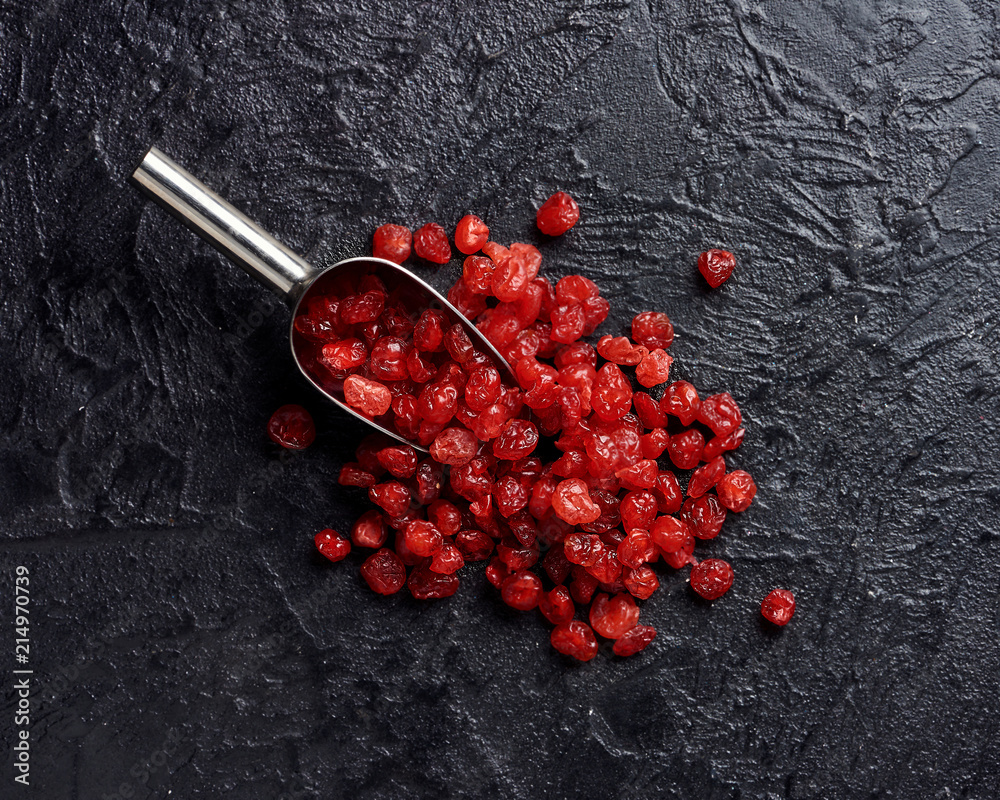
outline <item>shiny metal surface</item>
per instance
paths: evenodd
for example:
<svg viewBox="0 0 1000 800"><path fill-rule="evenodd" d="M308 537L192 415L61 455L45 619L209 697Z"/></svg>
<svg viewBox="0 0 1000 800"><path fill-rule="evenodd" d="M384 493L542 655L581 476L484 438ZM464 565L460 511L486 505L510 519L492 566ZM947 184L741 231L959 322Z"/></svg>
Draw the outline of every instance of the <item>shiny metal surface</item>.
<svg viewBox="0 0 1000 800"><path fill-rule="evenodd" d="M315 270L302 258L292 251L154 147L150 149L131 177L138 187L202 238L255 278L294 304L315 274Z"/></svg>
<svg viewBox="0 0 1000 800"><path fill-rule="evenodd" d="M326 269L316 269L216 194L157 149L152 148L135 171L131 179L144 192L215 248L271 289L286 298L293 311L290 344L293 357L302 374L323 394L341 408L389 437L412 446L420 452L428 452L425 448L361 414L345 403L341 387L325 388L307 369L296 349L295 316L312 291L346 270L356 274L375 273L388 285L401 289L412 306L420 309L439 308L453 321L462 325L475 345L493 361L507 385L516 385L512 370L506 361L480 331L443 296L427 283L403 267L393 262L372 257L361 257L344 260Z"/></svg>

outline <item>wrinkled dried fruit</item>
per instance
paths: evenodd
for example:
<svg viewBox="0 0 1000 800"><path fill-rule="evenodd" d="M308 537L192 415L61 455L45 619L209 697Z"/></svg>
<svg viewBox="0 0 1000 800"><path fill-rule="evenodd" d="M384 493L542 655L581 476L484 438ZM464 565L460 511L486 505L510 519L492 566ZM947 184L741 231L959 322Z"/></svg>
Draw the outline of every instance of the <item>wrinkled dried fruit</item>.
<svg viewBox="0 0 1000 800"><path fill-rule="evenodd" d="M467 256L479 251L487 241L489 236L489 227L477 216L469 214L463 217L456 226L455 235L455 244L458 250Z"/></svg>
<svg viewBox="0 0 1000 800"><path fill-rule="evenodd" d="M392 224L385 224L376 229L373 239L373 257L382 258L401 265L410 256L412 237L410 230L406 227Z"/></svg>
<svg viewBox="0 0 1000 800"><path fill-rule="evenodd" d="M324 529L315 535L314 540L315 545L321 554L331 561L336 562L345 558L350 551L352 544L331 529Z"/></svg>
<svg viewBox="0 0 1000 800"><path fill-rule="evenodd" d="M631 595L626 593L621 593L609 598L607 594L600 593L594 596L589 615L590 625L597 634L607 639L617 639L623 635L637 623L639 616L639 609Z"/></svg>
<svg viewBox="0 0 1000 800"><path fill-rule="evenodd" d="M532 572L525 570L521 570L512 575L503 582L501 594L504 602L515 609L527 611L536 607L542 594L542 584L540 579Z"/></svg>
<svg viewBox="0 0 1000 800"><path fill-rule="evenodd" d="M591 660L598 654L598 643L591 628L585 623L576 620L556 626L553 630L550 637L551 645L559 652L585 662Z"/></svg>
<svg viewBox="0 0 1000 800"><path fill-rule="evenodd" d="M406 582L406 572L405 567L397 555L391 550L383 548L367 558L361 568L361 574L372 590L379 594L388 595L398 592Z"/></svg>
<svg viewBox="0 0 1000 800"><path fill-rule="evenodd" d="M720 503L728 509L735 512L740 512L748 508L756 494L757 488L753 478L746 472L742 470L737 470L727 474L719 480L716 489Z"/></svg>
<svg viewBox="0 0 1000 800"><path fill-rule="evenodd" d="M710 286L715 289L728 279L734 270L736 262L733 254L727 251L716 249L712 249L700 254L698 261L698 269Z"/></svg>
<svg viewBox="0 0 1000 800"><path fill-rule="evenodd" d="M309 412L300 405L288 404L279 408L271 417L268 423L267 429L269 437L276 443L287 449L301 450L306 448L314 441L316 434L315 424Z"/></svg>
<svg viewBox="0 0 1000 800"><path fill-rule="evenodd" d="M574 226L579 219L580 215L578 204L570 195L562 191L558 191L547 199L536 213L536 223L539 230L546 235L555 236L562 235Z"/></svg>
<svg viewBox="0 0 1000 800"><path fill-rule="evenodd" d="M632 338L636 343L644 346L650 350L669 348L674 338L674 329L668 316L661 312L648 311L636 315L633 319L631 328Z"/></svg>
<svg viewBox="0 0 1000 800"><path fill-rule="evenodd" d="M656 635L655 629L649 626L636 625L620 637L615 643L613 647L614 654L623 657L631 656L641 651L653 641Z"/></svg>
<svg viewBox="0 0 1000 800"><path fill-rule="evenodd" d="M795 599L792 592L784 589L774 589L763 600L761 606L761 612L765 619L778 626L784 626L789 622L795 612Z"/></svg>
<svg viewBox="0 0 1000 800"><path fill-rule="evenodd" d="M438 223L428 223L413 233L413 251L419 257L438 264L446 264L451 258L451 247L444 229Z"/></svg>
<svg viewBox="0 0 1000 800"><path fill-rule="evenodd" d="M733 584L734 573L731 566L726 561L712 558L704 560L693 567L691 571L690 582L692 589L702 597L708 600L714 600L725 594Z"/></svg>

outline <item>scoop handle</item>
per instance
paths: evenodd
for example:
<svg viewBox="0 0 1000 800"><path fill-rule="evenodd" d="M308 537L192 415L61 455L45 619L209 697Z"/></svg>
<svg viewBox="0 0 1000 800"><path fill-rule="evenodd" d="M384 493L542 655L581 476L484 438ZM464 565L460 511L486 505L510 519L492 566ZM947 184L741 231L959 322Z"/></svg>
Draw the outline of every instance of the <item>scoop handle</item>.
<svg viewBox="0 0 1000 800"><path fill-rule="evenodd" d="M145 193L211 245L255 278L291 303L295 303L317 272L311 265L190 174L154 146L147 153L130 178Z"/></svg>

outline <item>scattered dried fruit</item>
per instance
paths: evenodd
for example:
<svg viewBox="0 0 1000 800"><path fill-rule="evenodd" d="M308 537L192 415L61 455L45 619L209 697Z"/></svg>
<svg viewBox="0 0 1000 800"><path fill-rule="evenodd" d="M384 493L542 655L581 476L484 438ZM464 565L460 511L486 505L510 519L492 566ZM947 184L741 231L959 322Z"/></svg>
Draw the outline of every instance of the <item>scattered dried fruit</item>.
<svg viewBox="0 0 1000 800"><path fill-rule="evenodd" d="M538 274L543 255L531 244L490 242L488 226L470 213L455 226L455 247L467 257L447 298L508 359L513 375L478 349L466 326L449 310L412 308L405 296L373 275L341 276L299 305L292 335L298 359L322 387L343 393L346 404L395 431L414 446L374 434L365 438L337 477L340 485L364 488L377 508L364 513L352 527L349 541L328 528L315 536L316 549L332 561L342 560L353 547L373 549L360 571L374 592L391 595L406 585L415 599L445 598L457 592L465 563L484 560L486 578L507 605L525 611L536 608L554 627L550 640L557 651L587 662L599 652L595 634L614 641L613 652L621 657L638 653L656 638L655 629L639 623L640 605L660 587L654 565L660 558L674 570L692 565L690 586L705 598L716 599L732 586L733 570L724 560L694 558L695 541L718 536L728 511L745 510L757 490L750 475L739 469L727 474L723 454L740 446L745 432L739 407L727 392L702 398L688 381L671 382L659 400L633 386L655 387L668 381L674 330L668 315L647 310L632 318L631 337L602 335L594 345L584 342L606 318L611 306L591 279L569 274L554 285ZM442 265L451 259L451 246L442 226L430 222L411 235L404 226L382 225L373 238L374 255L401 263L411 254ZM269 435L283 446L301 448L313 440L316 429L304 408L285 405L269 421ZM579 207L560 191L539 208L536 224L543 233L559 236L578 222ZM765 599L761 613L779 620L788 600L777 590ZM685 499L674 471L657 464L663 455L678 469L692 470ZM578 607L591 624L573 619Z"/></svg>
<svg viewBox="0 0 1000 800"><path fill-rule="evenodd" d="M377 258L381 258L401 264L410 256L412 239L411 231L407 227L391 224L385 224L377 228L373 237L373 255Z"/></svg>
<svg viewBox="0 0 1000 800"><path fill-rule="evenodd" d="M732 273L736 264L734 255L726 250L712 249L700 254L698 261L698 269L710 286L716 288L726 281Z"/></svg>
<svg viewBox="0 0 1000 800"><path fill-rule="evenodd" d="M444 229L438 223L428 223L413 233L413 251L419 257L438 264L446 264L451 258L451 247Z"/></svg>
<svg viewBox="0 0 1000 800"><path fill-rule="evenodd" d="M795 612L795 599L792 592L784 589L774 589L762 600L761 613L766 619L776 625L783 626L789 622Z"/></svg>
<svg viewBox="0 0 1000 800"><path fill-rule="evenodd" d="M292 404L286 404L275 411L268 423L267 430L270 437L274 442L288 449L301 450L309 446L315 439L316 431L314 422L309 412L300 405Z"/></svg>
<svg viewBox="0 0 1000 800"><path fill-rule="evenodd" d="M690 584L693 590L702 597L708 600L714 600L725 594L732 587L734 575L732 568L726 561L719 559L707 559L693 566L690 577Z"/></svg>
<svg viewBox="0 0 1000 800"><path fill-rule="evenodd" d="M562 235L574 226L579 219L580 213L578 205L572 197L565 192L559 191L548 198L538 210L536 216L537 227L542 233L552 236Z"/></svg>

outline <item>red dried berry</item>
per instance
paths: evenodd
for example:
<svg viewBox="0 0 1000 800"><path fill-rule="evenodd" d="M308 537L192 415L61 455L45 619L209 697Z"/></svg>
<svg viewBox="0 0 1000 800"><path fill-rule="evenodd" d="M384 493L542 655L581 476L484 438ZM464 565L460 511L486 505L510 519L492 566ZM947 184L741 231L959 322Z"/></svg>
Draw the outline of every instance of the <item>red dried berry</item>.
<svg viewBox="0 0 1000 800"><path fill-rule="evenodd" d="M421 520L416 520L409 523L403 531L404 540L408 549L417 556L424 557L431 557L440 550L443 543L443 538L440 531L431 523Z"/></svg>
<svg viewBox="0 0 1000 800"><path fill-rule="evenodd" d="M567 535L563 543L564 556L569 563L586 567L593 566L604 551L604 546L599 536L595 534L574 533Z"/></svg>
<svg viewBox="0 0 1000 800"><path fill-rule="evenodd" d="M485 295L491 293L493 277L496 265L491 259L483 256L470 256L463 261L463 282L472 293Z"/></svg>
<svg viewBox="0 0 1000 800"><path fill-rule="evenodd" d="M646 347L633 344L627 337L614 337L606 335L597 340L596 351L605 359L614 363L621 365L635 366L649 353Z"/></svg>
<svg viewBox="0 0 1000 800"><path fill-rule="evenodd" d="M641 437L641 444L643 457L649 459L658 459L666 449L669 444L670 436L664 428L656 428Z"/></svg>
<svg viewBox="0 0 1000 800"><path fill-rule="evenodd" d="M351 407L359 411L368 418L375 418L388 412L391 406L392 398L390 391L385 385L356 375L351 375L345 379L343 388L345 402Z"/></svg>
<svg viewBox="0 0 1000 800"><path fill-rule="evenodd" d="M363 341L356 338L349 338L338 342L325 344L320 351L319 362L332 371L344 371L354 369L364 364L368 357L368 351Z"/></svg>
<svg viewBox="0 0 1000 800"><path fill-rule="evenodd" d="M601 593L594 597L589 614L590 625L597 634L607 639L617 639L637 624L640 612L631 594L621 593L610 598L607 594Z"/></svg>
<svg viewBox="0 0 1000 800"><path fill-rule="evenodd" d="M337 562L345 558L350 551L351 547L351 543L331 529L324 529L315 535L314 540L315 545L321 554L333 562Z"/></svg>
<svg viewBox="0 0 1000 800"><path fill-rule="evenodd" d="M477 452L479 441L472 432L464 428L452 427L444 430L437 435L430 447L431 454L438 463L460 466L469 462L474 458Z"/></svg>
<svg viewBox="0 0 1000 800"><path fill-rule="evenodd" d="M789 622L795 612L795 599L792 592L784 589L774 589L763 600L761 606L761 612L765 619L778 626L784 626Z"/></svg>
<svg viewBox="0 0 1000 800"><path fill-rule="evenodd" d="M659 581L654 571L649 566L642 566L635 569L624 569L623 581L626 588L636 599L647 600L659 587Z"/></svg>
<svg viewBox="0 0 1000 800"><path fill-rule="evenodd" d="M451 247L445 230L438 223L428 223L413 233L413 251L419 257L437 264L446 264L451 258Z"/></svg>
<svg viewBox="0 0 1000 800"><path fill-rule="evenodd" d="M553 341L565 344L571 344L583 336L587 325L586 316L583 306L577 302L566 305L560 305L551 311L551 326L550 337Z"/></svg>
<svg viewBox="0 0 1000 800"><path fill-rule="evenodd" d="M309 412L300 405L288 404L279 408L271 417L267 426L268 435L275 443L287 449L299 450L307 448L314 440L316 435L315 425Z"/></svg>
<svg viewBox="0 0 1000 800"><path fill-rule="evenodd" d="M699 465L704 446L704 436L699 430L692 428L672 436L667 446L667 452L674 465L680 469L691 469Z"/></svg>
<svg viewBox="0 0 1000 800"><path fill-rule="evenodd" d="M591 401L592 407L597 416L606 421L613 421L619 419L629 412L632 402L632 390L631 385L618 366L612 363L607 363L601 367L593 384Z"/></svg>
<svg viewBox="0 0 1000 800"><path fill-rule="evenodd" d="M405 567L399 557L391 550L383 548L367 558L361 566L361 574L372 590L379 594L388 595L398 592L406 582L406 572Z"/></svg>
<svg viewBox="0 0 1000 800"><path fill-rule="evenodd" d="M451 575L455 573L464 566L465 560L460 550L453 544L445 542L433 557L428 567L433 572L445 575Z"/></svg>
<svg viewBox="0 0 1000 800"><path fill-rule="evenodd" d="M542 260L541 253L531 244L513 243L510 247L508 256L498 263L493 274L492 292L502 302L512 302L522 297L527 291L531 283L536 277Z"/></svg>
<svg viewBox="0 0 1000 800"><path fill-rule="evenodd" d="M650 459L643 459L629 467L615 472L616 477L620 480L622 487L629 490L637 490L650 489L655 485L658 475L657 461Z"/></svg>
<svg viewBox="0 0 1000 800"><path fill-rule="evenodd" d="M628 535L617 547L617 558L622 565L633 569L641 566L645 563L654 561L658 557L658 553L650 535L647 531L640 529L634 529Z"/></svg>
<svg viewBox="0 0 1000 800"><path fill-rule="evenodd" d="M512 461L516 461L529 455L534 451L539 439L538 431L535 425L529 421L520 419L512 419L505 424L492 444L493 454L498 458Z"/></svg>
<svg viewBox="0 0 1000 800"><path fill-rule="evenodd" d="M667 382L673 358L661 349L654 349L644 356L636 368L636 378L642 386L649 388Z"/></svg>
<svg viewBox="0 0 1000 800"><path fill-rule="evenodd" d="M553 630L550 637L551 644L558 652L584 662L591 660L598 654L598 643L591 628L585 623L575 620L557 626Z"/></svg>
<svg viewBox="0 0 1000 800"><path fill-rule="evenodd" d="M500 589L502 585L512 573L504 562L498 557L494 557L487 566L485 572L487 579L495 588Z"/></svg>
<svg viewBox="0 0 1000 800"><path fill-rule="evenodd" d="M601 515L601 510L592 500L586 483L582 479L572 478L559 482L552 497L552 508L559 517L571 525L576 525L596 521Z"/></svg>
<svg viewBox="0 0 1000 800"><path fill-rule="evenodd" d="M503 582L501 593L503 601L508 605L518 610L527 611L536 607L542 594L542 584L540 579L532 572L525 570L521 570L512 575Z"/></svg>
<svg viewBox="0 0 1000 800"><path fill-rule="evenodd" d="M667 387L660 402L660 408L667 414L678 417L683 425L688 426L697 418L700 407L700 401L695 387L687 381L676 381Z"/></svg>
<svg viewBox="0 0 1000 800"><path fill-rule="evenodd" d="M339 485L367 488L374 486L377 481L375 476L362 468L360 464L354 463L348 463L343 466L339 474L338 481Z"/></svg>
<svg viewBox="0 0 1000 800"><path fill-rule="evenodd" d="M385 224L376 229L373 238L373 256L401 264L409 257L411 250L412 236L410 231L407 227L391 224Z"/></svg>
<svg viewBox="0 0 1000 800"><path fill-rule="evenodd" d="M354 546L376 549L381 548L387 540L388 532L382 516L378 511L370 510L361 515L352 527L351 536L351 541Z"/></svg>
<svg viewBox="0 0 1000 800"><path fill-rule="evenodd" d="M649 626L636 625L620 637L615 643L613 647L614 654L623 657L631 656L643 650L655 639L656 633L655 629Z"/></svg>
<svg viewBox="0 0 1000 800"><path fill-rule="evenodd" d="M721 559L705 559L693 567L690 576L690 583L693 590L703 598L709 600L714 600L725 594L733 584L734 573L729 563Z"/></svg>
<svg viewBox="0 0 1000 800"><path fill-rule="evenodd" d="M454 385L435 381L424 386L417 399L416 408L417 412L423 420L443 426L452 419L458 406L459 391Z"/></svg>
<svg viewBox="0 0 1000 800"><path fill-rule="evenodd" d="M658 503L654 494L649 491L631 491L624 496L620 502L619 509L622 522L626 531L630 532L637 529L648 530L657 516L658 508Z"/></svg>
<svg viewBox="0 0 1000 800"><path fill-rule="evenodd" d="M742 422L742 417L739 407L729 393L720 393L706 398L701 401L698 413L698 420L709 427L718 436L724 436L739 427Z"/></svg>
<svg viewBox="0 0 1000 800"><path fill-rule="evenodd" d="M636 392L633 396L633 405L636 414L645 429L652 431L665 428L668 423L668 415L662 410L657 402L649 394L642 392Z"/></svg>
<svg viewBox="0 0 1000 800"><path fill-rule="evenodd" d="M376 484L369 489L369 497L371 501L383 508L390 517L399 517L409 508L410 500L410 493L407 487L397 481L389 481L384 483Z"/></svg>
<svg viewBox="0 0 1000 800"><path fill-rule="evenodd" d="M464 254L468 255L478 252L488 240L489 234L489 227L477 216L469 214L463 217L456 226L454 239L457 249Z"/></svg>
<svg viewBox="0 0 1000 800"><path fill-rule="evenodd" d="M688 523L695 537L702 539L712 539L718 535L726 518L726 510L721 504L717 496L709 493L697 498L691 498L685 501L680 512L681 518Z"/></svg>
<svg viewBox="0 0 1000 800"><path fill-rule="evenodd" d="M386 295L382 290L374 290L344 298L339 305L339 314L342 322L348 325L360 325L367 323L375 322L383 312Z"/></svg>
<svg viewBox="0 0 1000 800"><path fill-rule="evenodd" d="M538 607L544 617L553 625L565 624L571 621L575 612L575 607L567 587L559 585L548 592L544 592L539 596Z"/></svg>
<svg viewBox="0 0 1000 800"><path fill-rule="evenodd" d="M536 212L536 223L539 230L546 235L555 236L564 234L576 224L580 216L579 206L570 195L562 191L558 191L548 198Z"/></svg>
<svg viewBox="0 0 1000 800"><path fill-rule="evenodd" d="M413 342L415 348L423 352L436 352L442 349L445 330L449 327L447 317L440 311L433 308L423 311L414 327Z"/></svg>
<svg viewBox="0 0 1000 800"><path fill-rule="evenodd" d="M633 319L631 328L632 338L636 343L644 346L651 350L669 348L674 338L674 329L668 316L661 312L647 311L636 315Z"/></svg>
<svg viewBox="0 0 1000 800"><path fill-rule="evenodd" d="M728 509L735 512L740 512L748 508L757 492L756 485L752 477L746 472L742 470L737 470L727 474L719 480L716 489L720 503Z"/></svg>
<svg viewBox="0 0 1000 800"><path fill-rule="evenodd" d="M409 377L407 359L411 346L406 342L395 337L386 336L377 339L372 348L369 360L369 369L373 378L382 381L394 381L403 380Z"/></svg>
<svg viewBox="0 0 1000 800"><path fill-rule="evenodd" d="M456 592L459 586L459 580L455 575L447 574L440 574L433 571L428 567L418 566L411 571L407 581L407 585L413 597L418 600L439 599L451 596Z"/></svg>
<svg viewBox="0 0 1000 800"><path fill-rule="evenodd" d="M689 546L693 548L694 542L692 532L688 524L684 521L671 516L661 516L655 520L649 531L653 543L664 553L673 553L681 551Z"/></svg>
<svg viewBox="0 0 1000 800"><path fill-rule="evenodd" d="M728 279L732 273L736 264L734 255L726 250L712 249L700 254L697 262L699 271L712 288L716 288Z"/></svg>
<svg viewBox="0 0 1000 800"><path fill-rule="evenodd" d="M463 555L466 561L483 561L490 557L494 549L494 540L482 531L472 529L459 531L455 538L455 545Z"/></svg>
<svg viewBox="0 0 1000 800"><path fill-rule="evenodd" d="M707 442L702 455L702 460L709 461L725 452L737 449L741 445L745 435L745 428L740 427L725 436L716 436Z"/></svg>
<svg viewBox="0 0 1000 800"><path fill-rule="evenodd" d="M651 491L656 496L660 514L672 514L680 510L683 499L677 477L670 471L661 471L658 476L657 482Z"/></svg>
<svg viewBox="0 0 1000 800"><path fill-rule="evenodd" d="M687 493L689 497L696 498L700 497L716 485L725 474L726 466L723 458L719 456L698 468L693 472L689 481Z"/></svg>
<svg viewBox="0 0 1000 800"><path fill-rule="evenodd" d="M573 572L574 576L569 588L573 599L576 603L583 604L589 603L600 582L592 575L586 572L584 567L576 567ZM576 570L581 570L579 575Z"/></svg>

